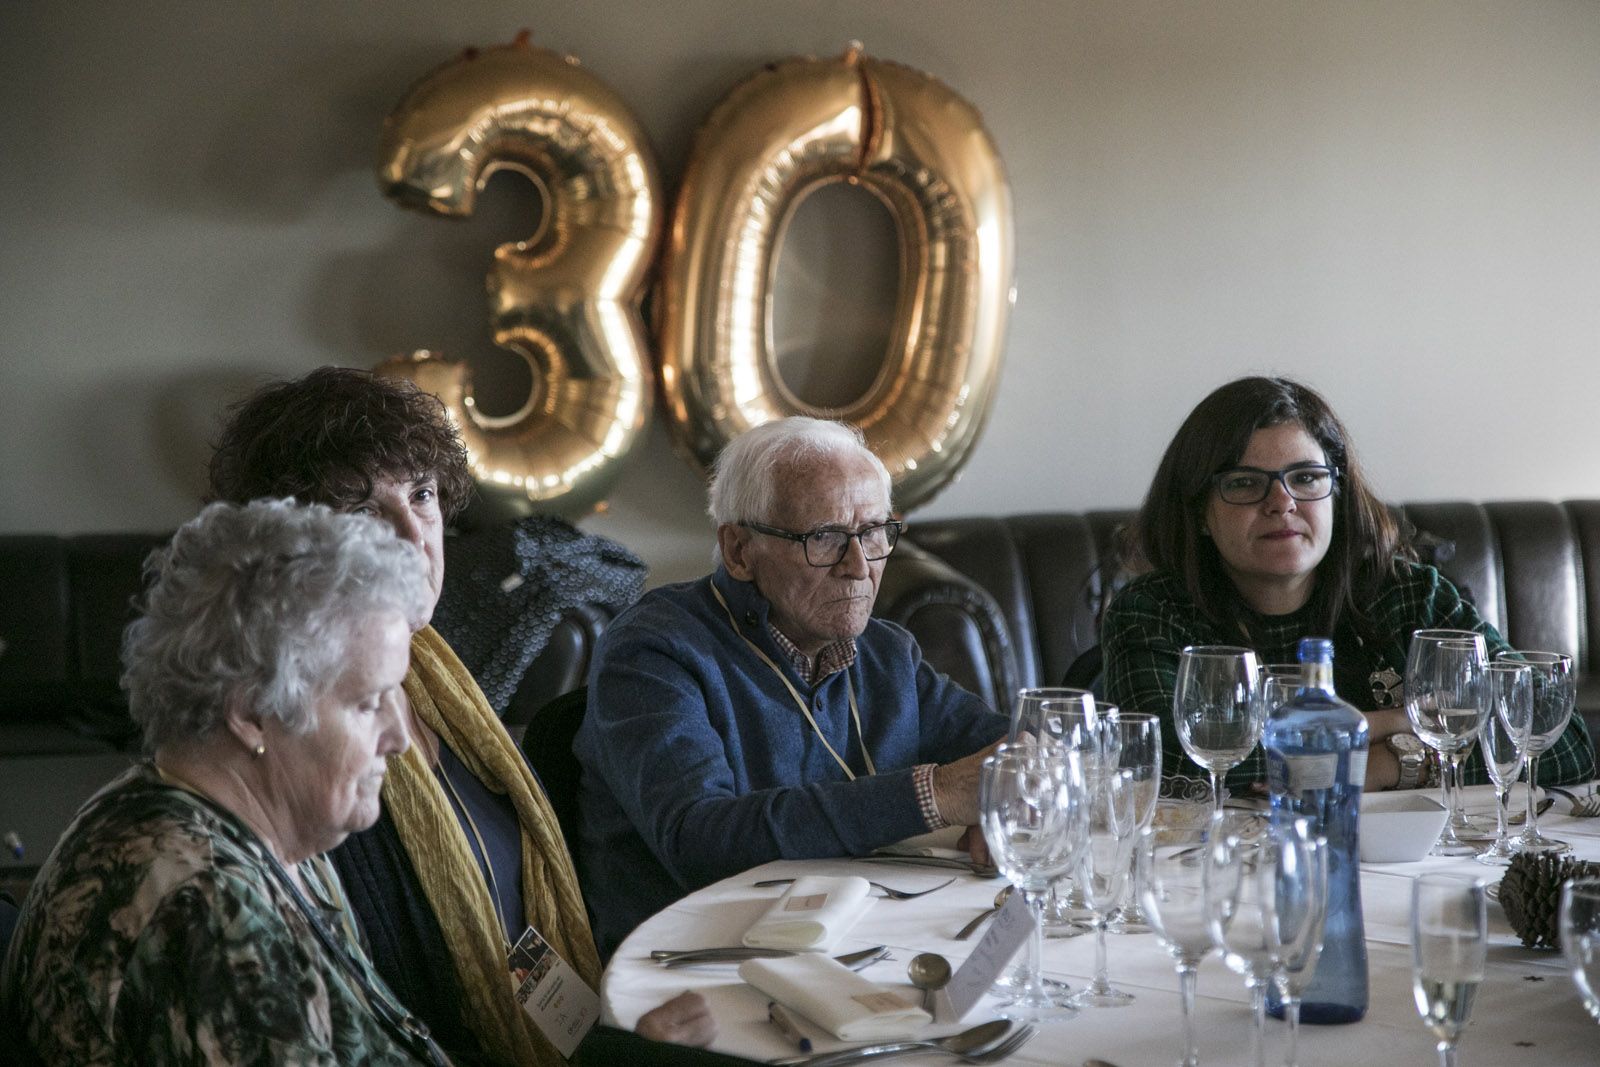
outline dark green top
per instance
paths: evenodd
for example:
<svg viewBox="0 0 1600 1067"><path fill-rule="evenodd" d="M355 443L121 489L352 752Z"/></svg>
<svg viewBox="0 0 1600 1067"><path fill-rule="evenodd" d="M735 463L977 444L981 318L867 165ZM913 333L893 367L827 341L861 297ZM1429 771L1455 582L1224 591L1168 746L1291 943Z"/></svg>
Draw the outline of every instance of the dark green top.
<svg viewBox="0 0 1600 1067"><path fill-rule="evenodd" d="M43 867L29 893L0 981L0 1016L20 1019L27 1042L44 1062L90 1067L139 1064L407 1065L430 1062L394 1038L350 970L323 946L261 842L242 822L190 792L166 783L147 765L123 773L87 803ZM343 908L338 878L319 856L298 866L331 940L378 996L393 999L361 953Z"/></svg>
<svg viewBox="0 0 1600 1067"><path fill-rule="evenodd" d="M1205 771L1187 757L1178 738L1173 717L1173 698L1180 650L1187 645L1250 645L1263 663L1295 663L1299 638L1316 635L1308 607L1279 617L1243 610L1243 628L1230 632L1203 618L1179 577L1162 571L1135 578L1117 594L1104 615L1102 635L1107 699L1123 709L1156 715L1161 719L1164 776L1205 777ZM1370 611L1366 638L1344 623L1335 634L1334 679L1338 696L1363 711L1404 707L1403 682L1407 650L1413 631L1426 628L1456 628L1483 633L1490 657L1511 647L1433 566L1401 562L1399 577L1382 592ZM1580 715L1574 715L1566 731L1538 760L1541 785L1588 781L1594 774L1593 751ZM1265 781L1265 761L1260 746L1226 776L1227 787L1236 792ZM1488 781L1481 757L1475 746L1464 769L1469 784Z"/></svg>

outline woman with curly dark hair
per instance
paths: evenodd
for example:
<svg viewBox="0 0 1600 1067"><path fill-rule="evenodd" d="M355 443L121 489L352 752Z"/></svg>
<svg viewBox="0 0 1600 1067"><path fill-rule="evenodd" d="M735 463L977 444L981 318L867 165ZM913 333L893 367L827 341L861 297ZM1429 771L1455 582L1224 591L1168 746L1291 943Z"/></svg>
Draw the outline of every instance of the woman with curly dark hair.
<svg viewBox="0 0 1600 1067"><path fill-rule="evenodd" d="M1291 662L1300 636L1329 635L1335 640L1335 686L1340 695L1366 713L1369 729L1368 790L1418 786L1415 761L1400 756L1422 751L1404 711L1401 683L1411 634L1432 626L1482 632L1492 655L1509 645L1435 568L1418 563L1403 544L1391 515L1369 487L1343 425L1320 394L1284 378L1246 377L1214 390L1190 413L1165 451L1128 540L1151 570L1123 587L1107 609L1102 629L1107 697L1123 709L1155 714L1162 720L1164 766L1169 774L1202 775L1180 746L1173 721L1173 695L1179 655L1184 645L1241 644L1256 649L1261 662ZM1541 761L1541 781L1586 781L1593 771L1593 749L1578 716ZM1226 777L1230 789L1250 789L1266 780L1259 747ZM1481 758L1475 751L1465 770L1470 781L1486 781Z"/></svg>
<svg viewBox="0 0 1600 1067"><path fill-rule="evenodd" d="M391 762L378 822L330 853L369 943L375 966L411 1011L420 1016L457 1063L556 1064L564 1062L514 998L507 954L530 926L597 989L600 966L573 864L545 794L469 672L439 634L426 625L413 636L406 692L413 746ZM429 564L430 616L443 584L445 525L465 506L472 484L465 450L443 403L406 380L326 366L297 379L266 386L233 407L210 464L210 492L215 499L239 503L264 496L297 498L379 518L421 549ZM639 1033L690 1044L707 1043L713 1032L704 1001L692 995L672 1001L641 1019Z"/></svg>

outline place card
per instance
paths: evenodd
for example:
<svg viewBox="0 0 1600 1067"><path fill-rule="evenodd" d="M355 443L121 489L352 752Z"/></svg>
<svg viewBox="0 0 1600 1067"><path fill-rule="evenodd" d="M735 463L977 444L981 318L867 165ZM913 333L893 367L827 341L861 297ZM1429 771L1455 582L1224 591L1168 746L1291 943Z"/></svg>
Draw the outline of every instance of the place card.
<svg viewBox="0 0 1600 1067"><path fill-rule="evenodd" d="M1022 894L1016 891L1008 897L981 940L945 987L933 997L935 1021L939 1023L959 1023L990 989L999 975L1032 934L1034 917Z"/></svg>
<svg viewBox="0 0 1600 1067"><path fill-rule="evenodd" d="M600 1002L598 995L537 931L529 926L510 952L511 977L517 1001L543 1034L563 1057L569 1058L599 1017Z"/></svg>

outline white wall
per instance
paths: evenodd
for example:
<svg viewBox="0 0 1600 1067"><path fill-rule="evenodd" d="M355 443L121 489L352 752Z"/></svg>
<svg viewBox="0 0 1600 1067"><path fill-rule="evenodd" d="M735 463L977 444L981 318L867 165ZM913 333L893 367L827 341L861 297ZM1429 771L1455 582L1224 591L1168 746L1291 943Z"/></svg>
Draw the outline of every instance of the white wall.
<svg viewBox="0 0 1600 1067"><path fill-rule="evenodd" d="M513 180L497 178L477 218L458 226L398 210L379 196L370 169L380 121L412 81L465 45L504 41L526 24L540 44L575 53L636 107L674 184L694 128L725 90L767 60L864 41L869 52L927 69L977 103L1012 173L1017 215L1019 296L994 415L962 479L922 513L930 516L1133 505L1181 415L1212 385L1253 369L1301 375L1326 391L1348 422L1381 491L1395 499L1600 496L1600 183L1600 3L1571 2L1124 2L909 0L802 2L353 3L281 5L203 2L65 4L16 0L0 6L0 532L161 529L192 512L218 407L255 381L333 362L362 365L419 345L465 352L491 377L507 365L484 341L481 280L494 244L526 235L537 204ZM608 513L587 524L640 550L663 580L703 570L708 539L697 480L656 429L634 456ZM854 268L824 255L860 220L847 201L835 217L820 213L792 261L851 292ZM874 336L870 316L841 315L853 332L819 342L847 351ZM815 308L815 291L794 296L795 322Z"/></svg>

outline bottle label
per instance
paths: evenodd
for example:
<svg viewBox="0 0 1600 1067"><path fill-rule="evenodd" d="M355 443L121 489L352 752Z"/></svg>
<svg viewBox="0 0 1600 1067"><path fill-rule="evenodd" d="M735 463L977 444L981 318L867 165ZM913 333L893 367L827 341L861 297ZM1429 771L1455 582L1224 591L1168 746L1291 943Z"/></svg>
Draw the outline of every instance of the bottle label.
<svg viewBox="0 0 1600 1067"><path fill-rule="evenodd" d="M1325 790L1333 787L1337 779L1338 754L1309 754L1305 755L1285 756L1287 775L1287 792L1292 795L1311 790Z"/></svg>
<svg viewBox="0 0 1600 1067"><path fill-rule="evenodd" d="M1366 748L1352 749L1349 755L1349 776L1347 784L1351 786L1364 788L1368 752Z"/></svg>

